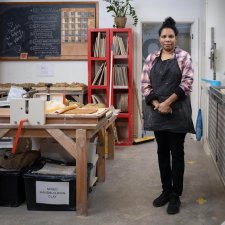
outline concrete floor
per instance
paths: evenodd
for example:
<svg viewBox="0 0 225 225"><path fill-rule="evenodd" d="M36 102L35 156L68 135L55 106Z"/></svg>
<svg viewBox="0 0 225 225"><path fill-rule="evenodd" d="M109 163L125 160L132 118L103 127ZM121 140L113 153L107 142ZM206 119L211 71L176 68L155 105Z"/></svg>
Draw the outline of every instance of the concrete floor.
<svg viewBox="0 0 225 225"><path fill-rule="evenodd" d="M64 225L161 225L221 225L225 220L225 189L219 177L211 157L205 154L200 143L194 141L188 136L185 144L186 152L185 158L186 164L184 187L184 192L181 199L182 203L180 214L174 215L168 215L166 212L166 206L159 208L152 207L152 200L160 194L161 190L157 160L156 147L156 143L152 142L128 147L117 147L114 161L107 161L106 170L106 182L97 184L93 190L89 195L89 217L77 217L75 212L67 211L62 212L32 211L28 211L25 204L16 208L1 207L0 212L0 224L3 225ZM199 198L203 198L207 201L200 205L195 201Z"/></svg>

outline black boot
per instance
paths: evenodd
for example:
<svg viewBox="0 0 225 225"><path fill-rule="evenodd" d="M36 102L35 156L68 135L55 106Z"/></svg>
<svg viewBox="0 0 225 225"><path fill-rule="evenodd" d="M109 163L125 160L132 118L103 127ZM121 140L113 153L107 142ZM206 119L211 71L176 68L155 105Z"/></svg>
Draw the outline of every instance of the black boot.
<svg viewBox="0 0 225 225"><path fill-rule="evenodd" d="M156 207L160 207L164 205L169 202L170 196L170 192L166 191L163 191L162 194L153 201L153 206Z"/></svg>
<svg viewBox="0 0 225 225"><path fill-rule="evenodd" d="M179 195L178 195L174 193L173 192L170 196L169 202L167 210L168 215L169 214L175 214L179 212L181 203L180 200Z"/></svg>

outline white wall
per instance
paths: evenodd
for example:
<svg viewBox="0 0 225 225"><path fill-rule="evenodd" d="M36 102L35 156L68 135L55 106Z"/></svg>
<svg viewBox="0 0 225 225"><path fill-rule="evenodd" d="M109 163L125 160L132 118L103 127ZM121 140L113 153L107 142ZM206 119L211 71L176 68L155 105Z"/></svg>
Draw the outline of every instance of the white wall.
<svg viewBox="0 0 225 225"><path fill-rule="evenodd" d="M205 28L206 26L205 47L204 45L205 51L204 57L205 63L205 71L204 76L209 79L213 79L213 71L210 67L210 61L208 57L210 56L211 40L211 27L214 27L215 34L214 39L216 46L216 52L217 56L216 63L216 79L221 81L223 86L225 83L225 46L224 44L225 30L224 26L225 16L224 12L225 8L225 0L206 0L206 19ZM204 122L203 126L204 136L204 143L206 143L207 136L208 112L208 86L203 81L201 85L202 87L202 97L201 106L203 114ZM205 145L206 150L208 145Z"/></svg>
<svg viewBox="0 0 225 225"><path fill-rule="evenodd" d="M224 25L225 15L224 13L225 9L225 1L223 0L206 0L206 58L205 56L206 64L206 74L205 74L208 78L213 79L213 72L210 68L210 60L207 58L210 56L211 40L211 27L214 27L215 34L216 52L217 56L216 63L216 79L222 81L224 85L225 83L225 47L224 43L225 31Z"/></svg>
<svg viewBox="0 0 225 225"><path fill-rule="evenodd" d="M5 62L0 62L0 82L29 82L51 82L82 82L87 84L87 61L70 61L48 62L47 63L52 65L54 73L54 77L38 77L37 74L38 73L37 69L41 62L7 62L3 61ZM193 18L197 19L201 17L202 0L197 1L193 0L185 1L187 0L169 0L171 1L163 0L136 0L132 3L136 7L137 14L141 21L155 20L162 21L166 17L170 15L176 19ZM112 27L113 23L113 19L109 13L107 13L105 8L107 3L101 0L99 2L99 27ZM137 36L140 36L140 27L134 28L137 32ZM132 21L128 17L128 22L127 26L131 26ZM141 58L135 54L133 59ZM8 0L0 1L1 2L13 2ZM39 0L32 1L43 2ZM134 71L134 77L136 74L134 69ZM19 2L26 2L20 0ZM133 53L136 53L135 49ZM134 65L136 62L134 59ZM68 0L65 2L69 2Z"/></svg>

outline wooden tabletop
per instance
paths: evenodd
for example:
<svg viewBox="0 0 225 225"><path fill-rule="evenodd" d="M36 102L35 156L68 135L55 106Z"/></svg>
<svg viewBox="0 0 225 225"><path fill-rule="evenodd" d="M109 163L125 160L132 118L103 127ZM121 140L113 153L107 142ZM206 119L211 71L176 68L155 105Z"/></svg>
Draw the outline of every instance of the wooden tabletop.
<svg viewBox="0 0 225 225"><path fill-rule="evenodd" d="M110 110L107 108L99 108L97 112L90 114L65 114L67 113L61 114L55 114L57 113L50 114L46 114L46 121L45 125L54 125L52 124L63 126L81 125L88 126L86 125L98 124L100 121L108 116L107 112ZM10 109L8 108L0 108L0 126L5 124L10 125L17 125L15 124L10 123ZM24 126L29 125L29 123L24 123ZM25 118L21 118L21 120L23 119Z"/></svg>

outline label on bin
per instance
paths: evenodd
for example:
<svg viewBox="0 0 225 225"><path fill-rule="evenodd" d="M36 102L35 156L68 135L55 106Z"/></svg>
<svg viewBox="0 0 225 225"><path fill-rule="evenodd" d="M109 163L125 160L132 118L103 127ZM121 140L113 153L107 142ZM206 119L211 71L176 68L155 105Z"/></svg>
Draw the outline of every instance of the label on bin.
<svg viewBox="0 0 225 225"><path fill-rule="evenodd" d="M50 204L59 205L69 205L69 182L50 182L40 181L36 181L36 203Z"/></svg>

